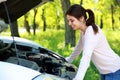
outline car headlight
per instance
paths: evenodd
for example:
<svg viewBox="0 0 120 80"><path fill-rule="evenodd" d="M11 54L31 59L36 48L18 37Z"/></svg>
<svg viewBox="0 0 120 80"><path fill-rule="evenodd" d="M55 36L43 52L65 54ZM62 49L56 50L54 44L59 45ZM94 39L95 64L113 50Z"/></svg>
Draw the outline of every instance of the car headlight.
<svg viewBox="0 0 120 80"><path fill-rule="evenodd" d="M40 74L40 75L36 77L33 79L31 80L67 80L69 79L61 78L59 77L54 75L48 74Z"/></svg>

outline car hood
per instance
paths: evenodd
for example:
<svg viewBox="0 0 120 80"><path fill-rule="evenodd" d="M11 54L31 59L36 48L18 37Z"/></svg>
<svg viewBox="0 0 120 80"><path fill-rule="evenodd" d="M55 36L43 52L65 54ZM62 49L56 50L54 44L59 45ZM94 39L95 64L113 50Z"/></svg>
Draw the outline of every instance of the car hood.
<svg viewBox="0 0 120 80"><path fill-rule="evenodd" d="M0 0L0 18L4 19L5 22L8 23L8 21L5 9L4 3L6 3L6 5L8 9L9 14L11 21L12 22L16 21L16 20L30 10L38 5L44 4L45 3L49 1L54 1L52 0L5 0L7 1L3 0Z"/></svg>

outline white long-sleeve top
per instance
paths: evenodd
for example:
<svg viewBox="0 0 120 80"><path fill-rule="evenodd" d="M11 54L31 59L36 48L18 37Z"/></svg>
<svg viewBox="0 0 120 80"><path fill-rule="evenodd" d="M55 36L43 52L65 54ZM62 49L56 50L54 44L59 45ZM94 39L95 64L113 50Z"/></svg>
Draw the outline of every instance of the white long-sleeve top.
<svg viewBox="0 0 120 80"><path fill-rule="evenodd" d="M92 61L98 70L101 74L105 74L114 72L120 69L120 58L110 47L106 39L106 38L103 33L101 29L99 28L98 32L99 33L95 34L94 33L92 26L88 26L84 35L81 31L81 33L80 38L78 43L75 48L73 52L69 57L67 60L67 61L72 62L72 60L80 54L83 49L82 56L82 58L81 58L77 73L74 79L75 80L83 80L86 72L89 66L91 59Z"/></svg>

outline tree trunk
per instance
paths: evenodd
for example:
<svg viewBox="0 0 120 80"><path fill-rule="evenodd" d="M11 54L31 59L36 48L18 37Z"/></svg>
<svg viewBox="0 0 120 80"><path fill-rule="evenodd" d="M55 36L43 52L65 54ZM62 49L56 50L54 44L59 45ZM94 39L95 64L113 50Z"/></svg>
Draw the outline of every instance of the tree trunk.
<svg viewBox="0 0 120 80"><path fill-rule="evenodd" d="M46 31L46 26L47 28L46 23L46 19L44 13L44 9L42 9L42 14L43 26L43 31Z"/></svg>
<svg viewBox="0 0 120 80"><path fill-rule="evenodd" d="M80 3L81 6L83 4L83 0L81 0Z"/></svg>
<svg viewBox="0 0 120 80"><path fill-rule="evenodd" d="M24 27L25 27L27 32L30 34L31 32L30 33L30 28L27 18L29 16L25 15L24 18Z"/></svg>
<svg viewBox="0 0 120 80"><path fill-rule="evenodd" d="M37 9L34 9L34 13L33 24L33 35L36 35L36 27L37 27L36 23L36 19Z"/></svg>
<svg viewBox="0 0 120 80"><path fill-rule="evenodd" d="M17 22L16 20L15 22L11 23L11 27L10 25L11 29L11 34L12 36L21 37L19 35Z"/></svg>
<svg viewBox="0 0 120 80"><path fill-rule="evenodd" d="M100 27L102 30L103 26L103 19L101 15L100 23Z"/></svg>
<svg viewBox="0 0 120 80"><path fill-rule="evenodd" d="M114 31L114 17L113 19L114 12L114 8L112 4L111 6L111 14L112 18L111 16L112 20L112 28Z"/></svg>
<svg viewBox="0 0 120 80"><path fill-rule="evenodd" d="M75 41L76 43L75 39L76 39L75 35L75 31L73 30L72 29L68 24L67 19L65 15L66 12L70 6L70 0L61 0L62 7L64 14L65 28L65 46L68 46L70 43L71 46L75 46Z"/></svg>
<svg viewBox="0 0 120 80"><path fill-rule="evenodd" d="M60 18L58 14L57 17L56 23L57 27L56 25L58 31L59 29L60 31L60 27L61 27L59 23L60 22Z"/></svg>

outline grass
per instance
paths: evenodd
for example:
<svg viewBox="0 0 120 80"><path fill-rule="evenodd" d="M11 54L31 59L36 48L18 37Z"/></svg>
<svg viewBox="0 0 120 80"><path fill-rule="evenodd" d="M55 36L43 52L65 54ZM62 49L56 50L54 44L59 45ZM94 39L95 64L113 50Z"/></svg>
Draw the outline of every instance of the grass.
<svg viewBox="0 0 120 80"><path fill-rule="evenodd" d="M75 47L71 48L70 46L66 47L65 48L64 42L65 44L64 35L64 30L47 30L46 32L40 31L39 30L36 34L36 36L31 35L33 34L30 35L26 33L20 33L20 36L24 38L28 38L27 39L35 41L35 42L40 44L44 47L49 49L60 54L61 55L65 57L70 55L72 51L74 48ZM103 29L104 34L105 34L112 49L119 55L120 55L120 50L118 46L120 45L120 39L119 41L120 37L120 31L104 30ZM89 69L88 69L84 80L100 80L99 74L97 70L93 64L94 63L91 63ZM81 55L73 61L73 65L74 63L77 67L79 64L79 60L81 57ZM9 33L5 32L0 35L9 35ZM78 33L77 31L77 39L78 37L79 31Z"/></svg>

